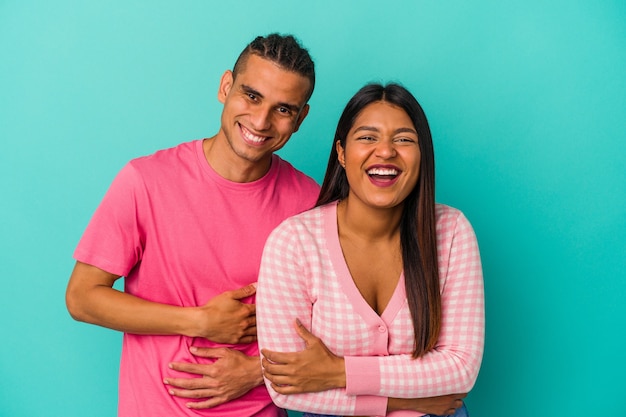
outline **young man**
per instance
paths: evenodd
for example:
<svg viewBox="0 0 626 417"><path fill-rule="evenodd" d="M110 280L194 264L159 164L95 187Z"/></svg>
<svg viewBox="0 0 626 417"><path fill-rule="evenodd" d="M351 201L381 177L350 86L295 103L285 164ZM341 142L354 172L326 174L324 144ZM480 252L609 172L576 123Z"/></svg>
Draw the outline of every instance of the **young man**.
<svg viewBox="0 0 626 417"><path fill-rule="evenodd" d="M77 262L68 285L66 298L68 309L75 319L124 332L119 391L119 417L204 415L235 416L277 416L286 414L273 405L263 385L256 341L255 308L253 298L262 249L267 236L282 220L313 206L319 189L316 183L274 154L298 129L309 110L308 100L315 86L314 65L307 51L291 36L272 35L257 38L244 49L232 71L226 71L220 81L218 99L224 104L220 130L213 138L185 143L132 161L120 171L91 220L74 254ZM125 292L111 288L121 276L125 276Z"/></svg>

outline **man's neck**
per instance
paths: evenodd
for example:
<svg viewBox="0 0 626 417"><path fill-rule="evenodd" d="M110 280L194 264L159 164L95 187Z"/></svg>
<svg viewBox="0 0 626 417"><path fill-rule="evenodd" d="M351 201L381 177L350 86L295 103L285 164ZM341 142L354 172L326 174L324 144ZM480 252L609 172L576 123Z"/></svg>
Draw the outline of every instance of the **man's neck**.
<svg viewBox="0 0 626 417"><path fill-rule="evenodd" d="M235 154L229 146L226 140L219 138L219 133L212 138L203 140L203 151L206 161L212 168L216 172L223 178L233 182L242 183L252 182L261 178L269 171L271 164L271 156L261 161L248 161Z"/></svg>

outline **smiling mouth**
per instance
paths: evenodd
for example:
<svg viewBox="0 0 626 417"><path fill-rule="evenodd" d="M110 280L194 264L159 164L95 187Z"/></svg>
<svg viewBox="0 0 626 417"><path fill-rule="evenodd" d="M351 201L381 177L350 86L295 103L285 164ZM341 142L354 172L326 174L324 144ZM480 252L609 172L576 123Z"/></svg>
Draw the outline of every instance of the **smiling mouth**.
<svg viewBox="0 0 626 417"><path fill-rule="evenodd" d="M400 171L394 168L389 168L375 167L367 170L366 172L369 177L376 180L381 181L389 181L395 179L399 175Z"/></svg>
<svg viewBox="0 0 626 417"><path fill-rule="evenodd" d="M240 130L244 141L253 145L259 145L265 142L270 137L266 136L261 136L253 134L252 132L245 127L243 125L239 124Z"/></svg>

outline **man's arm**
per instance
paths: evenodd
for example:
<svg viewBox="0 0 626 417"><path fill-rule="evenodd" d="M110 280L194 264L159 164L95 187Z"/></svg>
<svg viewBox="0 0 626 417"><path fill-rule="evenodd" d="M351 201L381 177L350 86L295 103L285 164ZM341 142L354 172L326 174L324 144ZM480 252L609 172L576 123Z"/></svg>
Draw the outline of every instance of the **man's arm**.
<svg viewBox="0 0 626 417"><path fill-rule="evenodd" d="M256 328L255 305L241 303L239 300L255 293L255 286L251 285L216 296L203 306L197 307L181 307L147 301L133 295L115 290L113 285L120 277L88 264L77 262L70 278L66 293L66 302L68 310L74 319L128 333L163 335L183 335L191 337L202 337L220 343L248 343L256 341Z"/></svg>
<svg viewBox="0 0 626 417"><path fill-rule="evenodd" d="M220 343L236 344L256 342L256 305L240 303L240 299L253 295L256 289L254 284L235 290L225 292L213 298L202 307L181 307L152 302L114 289L113 285L120 277L88 264L77 262L70 278L66 293L66 302L68 310L74 319L128 333L163 335L182 335L192 337L201 337ZM165 381L170 387L170 393L177 396L205 400L189 403L189 408L204 408L213 407L239 397L262 383L259 356L249 357L235 350L224 348L213 349L200 348L191 351L198 356L212 357L218 359L211 365L170 363L172 369L202 376L189 378L173 378Z"/></svg>

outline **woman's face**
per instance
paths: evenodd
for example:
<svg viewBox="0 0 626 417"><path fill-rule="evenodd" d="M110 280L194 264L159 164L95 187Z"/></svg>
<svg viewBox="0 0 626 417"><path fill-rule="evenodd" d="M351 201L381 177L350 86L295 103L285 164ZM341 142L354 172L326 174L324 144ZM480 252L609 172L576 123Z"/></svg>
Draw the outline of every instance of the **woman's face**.
<svg viewBox="0 0 626 417"><path fill-rule="evenodd" d="M379 101L366 106L357 117L347 136L345 149L337 142L338 161L345 168L350 189L348 198L355 198L369 206L379 208L399 207L416 185L419 177L420 163L421 156L416 129L406 112L401 108L388 103Z"/></svg>

